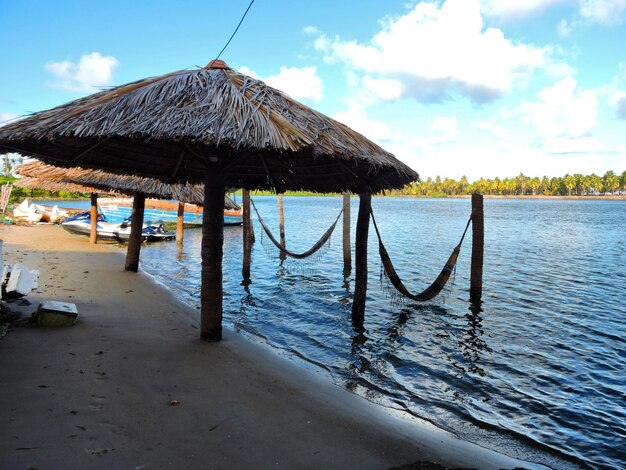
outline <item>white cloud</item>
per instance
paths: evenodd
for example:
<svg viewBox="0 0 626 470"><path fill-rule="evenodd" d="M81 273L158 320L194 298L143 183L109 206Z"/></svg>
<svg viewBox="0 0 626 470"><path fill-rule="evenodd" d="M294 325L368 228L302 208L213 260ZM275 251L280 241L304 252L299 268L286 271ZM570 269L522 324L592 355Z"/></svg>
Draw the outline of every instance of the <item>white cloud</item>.
<svg viewBox="0 0 626 470"><path fill-rule="evenodd" d="M488 131L488 132L501 139L505 139L509 137L510 133L503 127L488 121L478 121L473 125L477 128Z"/></svg>
<svg viewBox="0 0 626 470"><path fill-rule="evenodd" d="M100 87L111 84L113 73L119 64L116 58L109 56L104 56L98 52L91 53L82 55L77 63L68 61L56 62L50 62L45 65L45 69L54 76L55 80L50 86L70 91L85 92L93 91Z"/></svg>
<svg viewBox="0 0 626 470"><path fill-rule="evenodd" d="M12 113L0 112L0 126L7 124L11 121L12 121L20 117L16 114Z"/></svg>
<svg viewBox="0 0 626 470"><path fill-rule="evenodd" d="M611 104L615 107L616 117L619 119L626 119L626 92L617 92L612 96L610 100Z"/></svg>
<svg viewBox="0 0 626 470"><path fill-rule="evenodd" d="M429 127L434 131L436 136L435 138L437 144L444 143L451 141L455 139L457 135L457 119L454 117L448 117L436 116L433 120Z"/></svg>
<svg viewBox="0 0 626 470"><path fill-rule="evenodd" d="M363 79L363 84L366 90L372 93L376 97L384 101L392 101L400 98L403 92L403 84L398 80L393 79L373 78L369 76L365 76Z"/></svg>
<svg viewBox="0 0 626 470"><path fill-rule="evenodd" d="M251 69L246 66L242 66L237 68L237 70L241 73L249 76L252 78L256 79L260 79L257 73Z"/></svg>
<svg viewBox="0 0 626 470"><path fill-rule="evenodd" d="M560 36L562 37L566 37L570 35L572 30L572 28L568 21L562 18L557 27L557 31Z"/></svg>
<svg viewBox="0 0 626 470"><path fill-rule="evenodd" d="M304 33L308 35L315 35L319 34L319 30L317 27L310 25L308 26L306 26L303 30Z"/></svg>
<svg viewBox="0 0 626 470"><path fill-rule="evenodd" d="M550 50L520 43L515 43L505 37L502 30L484 27L478 2L472 0L447 0L440 6L435 3L420 2L407 14L382 21L382 28L369 43L360 43L354 40L330 39L322 35L315 40L315 47L324 52L326 61L341 61L354 70L402 82L402 97L414 97L422 101L440 102L457 93L468 97L476 103L491 101L510 91L517 82L525 78L536 69L546 67L550 62Z"/></svg>
<svg viewBox="0 0 626 470"><path fill-rule="evenodd" d="M525 17L532 14L541 12L555 5L571 2L571 0L480 0L481 8L484 14L491 17L495 17L507 20Z"/></svg>
<svg viewBox="0 0 626 470"><path fill-rule="evenodd" d="M580 13L581 17L585 19L605 24L615 23L620 21L626 9L626 0L581 0Z"/></svg>
<svg viewBox="0 0 626 470"><path fill-rule="evenodd" d="M578 153L582 154L589 153L596 153L600 151L601 147L599 143L595 138L589 137L559 137L551 139L545 141L542 147L542 151L548 154L574 154Z"/></svg>
<svg viewBox="0 0 626 470"><path fill-rule="evenodd" d="M323 95L323 88L321 79L317 74L317 68L313 66L299 68L297 67L289 67L281 66L278 74L261 79L269 85L286 93L296 100L308 99L312 101L318 101L322 99ZM249 75L255 77L252 71L246 69Z"/></svg>
<svg viewBox="0 0 626 470"><path fill-rule="evenodd" d="M490 17L508 20L513 20L526 17L533 14L539 14L550 8L560 5L569 5L577 7L579 17L585 20L607 24L620 22L626 9L626 0L479 0L483 14ZM572 27L563 19L558 28L560 34L567 35Z"/></svg>
<svg viewBox="0 0 626 470"><path fill-rule="evenodd" d="M598 109L598 99L593 91L578 89L575 79L568 77L540 91L537 101L524 103L518 108L518 112L522 114L528 122L534 126L542 142L542 147L546 153L564 153L597 151L598 147L592 136L593 131L597 125Z"/></svg>
<svg viewBox="0 0 626 470"><path fill-rule="evenodd" d="M362 134L369 139L380 143L397 139L400 137L393 133L387 124L383 121L370 119L367 114L365 106L356 100L352 100L349 104L346 111L336 113L333 118Z"/></svg>

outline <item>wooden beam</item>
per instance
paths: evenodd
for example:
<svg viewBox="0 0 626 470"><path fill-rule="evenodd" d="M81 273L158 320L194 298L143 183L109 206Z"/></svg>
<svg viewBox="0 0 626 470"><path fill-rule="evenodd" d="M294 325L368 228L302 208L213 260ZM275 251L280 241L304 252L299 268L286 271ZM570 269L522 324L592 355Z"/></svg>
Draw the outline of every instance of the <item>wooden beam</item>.
<svg viewBox="0 0 626 470"><path fill-rule="evenodd" d="M481 304L482 294L483 261L484 251L484 225L483 196L475 192L472 196L472 252L471 263L470 286L470 303L477 305Z"/></svg>
<svg viewBox="0 0 626 470"><path fill-rule="evenodd" d="M224 172L218 164L209 165L205 173L203 217L201 251L202 262L201 279L201 338L208 340L219 341L222 337L222 304L223 300L222 273L222 268L224 233L224 207L225 189Z"/></svg>
<svg viewBox="0 0 626 470"><path fill-rule="evenodd" d="M178 201L177 221L176 236L176 240L179 245L183 245L184 229L184 221L185 203Z"/></svg>
<svg viewBox="0 0 626 470"><path fill-rule="evenodd" d="M173 178L177 176L179 170L182 163L184 159L185 153L184 151L181 151L177 161L174 169L171 176Z"/></svg>
<svg viewBox="0 0 626 470"><path fill-rule="evenodd" d="M97 193L91 193L90 196L91 207L90 208L90 221L91 225L90 230L90 244L97 244L97 229L98 217L97 198Z"/></svg>
<svg viewBox="0 0 626 470"><path fill-rule="evenodd" d="M73 155L70 159L70 163L74 163L81 159L90 152L94 150L99 147L105 143L109 141L110 137L107 137L95 143L88 146L84 149L82 149L79 153L74 156Z"/></svg>
<svg viewBox="0 0 626 470"><path fill-rule="evenodd" d="M131 231L128 243L125 267L125 271L138 272L140 252L142 240L142 231L144 218L145 202L145 195L141 194L135 194L133 200L131 224Z"/></svg>
<svg viewBox="0 0 626 470"><path fill-rule="evenodd" d="M355 286L352 310L352 321L357 324L362 324L364 320L365 307L367 292L367 279L368 275L367 256L369 224L371 209L371 193L360 194L360 202L356 229L355 252Z"/></svg>

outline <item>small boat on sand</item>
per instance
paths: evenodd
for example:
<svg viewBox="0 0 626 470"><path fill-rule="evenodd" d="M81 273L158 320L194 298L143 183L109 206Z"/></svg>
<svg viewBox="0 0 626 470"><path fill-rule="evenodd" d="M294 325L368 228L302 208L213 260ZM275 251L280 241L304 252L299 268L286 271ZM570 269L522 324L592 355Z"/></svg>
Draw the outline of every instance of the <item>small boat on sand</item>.
<svg viewBox="0 0 626 470"><path fill-rule="evenodd" d="M30 204L27 198L22 203L14 208L14 217L22 219L32 223L45 222L56 223L68 216L67 212L58 208L56 205L52 207L35 204Z"/></svg>
<svg viewBox="0 0 626 470"><path fill-rule="evenodd" d="M100 213L98 215L97 230L98 238L112 240L120 242L127 242L130 236L131 222L130 217L119 223L113 223L109 222L104 214ZM61 225L64 229L70 233L89 236L91 232L91 220L89 210L78 214L65 220ZM174 239L175 234L164 229L163 222L159 221L154 222L147 221L143 223L142 236L142 241L156 241Z"/></svg>

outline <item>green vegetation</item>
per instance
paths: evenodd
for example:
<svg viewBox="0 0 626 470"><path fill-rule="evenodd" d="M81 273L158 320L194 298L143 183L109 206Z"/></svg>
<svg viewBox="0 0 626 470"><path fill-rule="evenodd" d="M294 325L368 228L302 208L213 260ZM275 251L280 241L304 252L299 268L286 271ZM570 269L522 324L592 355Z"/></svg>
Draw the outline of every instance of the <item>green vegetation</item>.
<svg viewBox="0 0 626 470"><path fill-rule="evenodd" d="M520 173L517 177L501 179L488 179L482 178L470 184L464 175L459 181L449 178L441 179L438 175L434 180L430 177L425 180L409 185L401 189L388 192L391 196L415 196L438 197L469 195L476 192L486 195L521 196L576 196L609 195L626 192L626 170L619 175L612 171L608 171L602 176L595 175L569 174L562 177L529 177Z"/></svg>
<svg viewBox="0 0 626 470"><path fill-rule="evenodd" d="M20 203L24 198L39 199L77 199L90 197L89 195L80 193L75 193L67 191L51 191L35 189L27 189L16 187L14 186L9 199L9 203ZM17 178L10 176L0 174L0 186L15 182Z"/></svg>
<svg viewBox="0 0 626 470"><path fill-rule="evenodd" d="M516 196L584 196L613 195L619 192L622 194L626 193L626 170L619 175L612 171L608 171L602 176L595 175L569 174L562 177L530 177L520 173L517 177L501 179L488 179L482 178L470 184L464 175L459 181L449 178L442 179L439 175L435 179L429 178L409 185L399 190L386 191L385 194L391 196L409 196L440 197L470 195L475 192L487 195ZM285 196L337 196L339 193L322 194L306 191L286 191ZM271 191L259 191L251 191L251 196L263 196L276 195ZM236 195L241 197L241 190L237 190Z"/></svg>

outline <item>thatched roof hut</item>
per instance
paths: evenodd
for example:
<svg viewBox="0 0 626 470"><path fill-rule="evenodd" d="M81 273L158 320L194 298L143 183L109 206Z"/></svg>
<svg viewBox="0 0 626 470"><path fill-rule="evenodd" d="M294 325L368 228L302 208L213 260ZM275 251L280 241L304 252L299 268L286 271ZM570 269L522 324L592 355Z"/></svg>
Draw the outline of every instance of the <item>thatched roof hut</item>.
<svg viewBox="0 0 626 470"><path fill-rule="evenodd" d="M54 181L30 177L23 177L14 182L14 186L26 189L39 189L56 192L61 191L68 191L78 193L91 193L96 192L105 193L112 196L118 196L122 193L111 190L105 190L89 186L68 182Z"/></svg>
<svg viewBox="0 0 626 470"><path fill-rule="evenodd" d="M80 166L156 178L166 182L180 181L201 182L208 163L215 161L223 167L226 186L252 189L303 190L330 192L374 193L386 189L399 188L417 179L417 173L365 137L346 126L298 102L260 81L239 73L217 61L200 70L184 70L119 86L19 120L0 128L0 151L16 152L37 158L58 166Z"/></svg>
<svg viewBox="0 0 626 470"><path fill-rule="evenodd" d="M242 74L215 60L202 69L180 71L112 88L46 111L39 112L0 128L0 151L17 152L61 167L82 167L158 179L166 183L181 182L204 183L204 200L201 287L201 337L221 340L222 303L223 214L225 188L272 189L278 192L301 189L320 192L350 191L362 195L357 232L355 302L364 305L364 280L367 276L367 263L360 262L366 254L370 194L387 189L399 188L419 178L417 173L380 147L346 126L300 103L260 81Z"/></svg>
<svg viewBox="0 0 626 470"><path fill-rule="evenodd" d="M13 172L28 179L26 183L32 188L48 189L54 185L67 185L70 192L69 186L76 185L91 188L79 192L104 193L110 193L130 195L141 194L149 198L164 199L169 199L202 206L204 201L204 190L203 185L185 183L167 184L158 180L130 175L122 175L99 170L87 169L79 167L67 168L58 167L35 160L21 165L14 168ZM241 208L229 198L225 197L225 209L232 210L237 210ZM37 186L37 182L41 182L42 186Z"/></svg>

